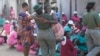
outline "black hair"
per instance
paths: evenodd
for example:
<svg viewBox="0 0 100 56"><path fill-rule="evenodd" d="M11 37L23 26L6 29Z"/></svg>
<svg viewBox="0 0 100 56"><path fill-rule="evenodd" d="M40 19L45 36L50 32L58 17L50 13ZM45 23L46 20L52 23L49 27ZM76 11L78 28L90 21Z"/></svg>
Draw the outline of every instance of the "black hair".
<svg viewBox="0 0 100 56"><path fill-rule="evenodd" d="M64 36L67 36L65 35L69 33L69 31L65 31L64 34Z"/></svg>
<svg viewBox="0 0 100 56"><path fill-rule="evenodd" d="M17 26L14 26L13 28L14 30L17 29Z"/></svg>
<svg viewBox="0 0 100 56"><path fill-rule="evenodd" d="M13 26L16 26L16 24L17 23L13 22Z"/></svg>
<svg viewBox="0 0 100 56"><path fill-rule="evenodd" d="M40 15L44 12L42 12L42 6L40 9L35 12L39 15Z"/></svg>
<svg viewBox="0 0 100 56"><path fill-rule="evenodd" d="M93 7L95 6L95 2L89 2L86 7L88 13L89 12L90 12Z"/></svg>
<svg viewBox="0 0 100 56"><path fill-rule="evenodd" d="M9 8L14 8L12 6Z"/></svg>
<svg viewBox="0 0 100 56"><path fill-rule="evenodd" d="M44 7L45 13L49 13L46 11L48 7L50 7L49 3L48 5L47 3Z"/></svg>
<svg viewBox="0 0 100 56"><path fill-rule="evenodd" d="M23 3L22 4L22 8L23 8L29 5L25 2Z"/></svg>
<svg viewBox="0 0 100 56"><path fill-rule="evenodd" d="M44 9L47 9L48 5L49 6L51 5L47 4L44 6Z"/></svg>

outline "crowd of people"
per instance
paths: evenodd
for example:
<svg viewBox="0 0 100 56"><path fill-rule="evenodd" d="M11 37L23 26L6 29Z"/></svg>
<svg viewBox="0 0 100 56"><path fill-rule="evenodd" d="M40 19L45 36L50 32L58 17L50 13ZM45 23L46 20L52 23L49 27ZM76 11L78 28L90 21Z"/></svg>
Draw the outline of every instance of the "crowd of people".
<svg viewBox="0 0 100 56"><path fill-rule="evenodd" d="M44 13L42 9L43 9L41 5L36 5L32 8L34 9L35 13L31 15L28 12L29 5L26 3L24 3L23 2L21 11L18 16L18 20L17 22L11 19L9 20L5 20L3 27L3 29L0 36L0 44L8 43L6 44L8 44L10 48L16 48L17 51L20 51L24 53L24 56L28 56L29 54L43 56L76 56L100 56L100 41L99 43L100 37L99 38L100 32L99 33L100 22L100 18L98 14L96 14L95 10L94 12L95 8L95 2L89 2L86 7L87 12L81 18L78 16L78 12L76 11L73 12L73 15L69 21L68 19L64 12L62 12L62 20L61 18L62 24L60 24L60 19L59 15L61 15L56 11L51 10L51 8L48 4L44 6ZM12 6L10 11L11 13L11 17L12 19L14 15L13 13Z"/></svg>

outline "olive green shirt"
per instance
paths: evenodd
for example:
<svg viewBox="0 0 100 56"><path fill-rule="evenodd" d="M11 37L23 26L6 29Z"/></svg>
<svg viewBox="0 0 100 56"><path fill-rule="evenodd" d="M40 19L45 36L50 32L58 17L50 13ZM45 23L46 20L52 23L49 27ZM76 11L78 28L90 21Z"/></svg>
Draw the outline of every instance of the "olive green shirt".
<svg viewBox="0 0 100 56"><path fill-rule="evenodd" d="M41 23L40 21L36 21L38 28L44 30L48 29L52 27L52 24L48 23ZM46 19L50 21L51 20L53 20L53 17L48 14L43 14L38 16L44 17L44 19Z"/></svg>
<svg viewBox="0 0 100 56"><path fill-rule="evenodd" d="M85 13L82 19L83 19L83 25L87 26L88 29L94 29L98 26L100 26L100 17L99 16L95 11L91 10L90 12Z"/></svg>

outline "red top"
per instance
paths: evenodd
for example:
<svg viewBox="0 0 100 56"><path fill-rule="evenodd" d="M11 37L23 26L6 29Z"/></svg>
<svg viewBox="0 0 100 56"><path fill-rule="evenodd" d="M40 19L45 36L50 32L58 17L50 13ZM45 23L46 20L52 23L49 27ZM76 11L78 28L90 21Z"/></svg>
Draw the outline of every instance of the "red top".
<svg viewBox="0 0 100 56"><path fill-rule="evenodd" d="M67 22L67 18L66 15L63 15L62 17L62 21Z"/></svg>
<svg viewBox="0 0 100 56"><path fill-rule="evenodd" d="M64 45L61 44L61 52L60 56L76 56L77 54L77 50L75 49L73 43L69 40L71 39L67 39L66 42L66 44Z"/></svg>
<svg viewBox="0 0 100 56"><path fill-rule="evenodd" d="M76 17L77 16L72 16L72 20L75 22L80 22L80 18L78 16Z"/></svg>

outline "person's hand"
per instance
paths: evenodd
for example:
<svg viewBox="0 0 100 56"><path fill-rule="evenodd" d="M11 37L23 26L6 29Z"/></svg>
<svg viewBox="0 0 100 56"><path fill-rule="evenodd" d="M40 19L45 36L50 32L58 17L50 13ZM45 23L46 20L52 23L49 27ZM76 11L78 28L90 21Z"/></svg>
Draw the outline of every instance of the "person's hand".
<svg viewBox="0 0 100 56"><path fill-rule="evenodd" d="M32 16L28 16L28 19L32 19L33 17Z"/></svg>

